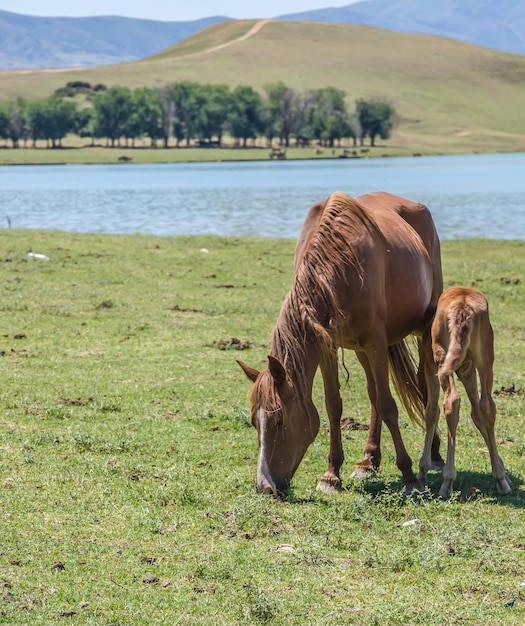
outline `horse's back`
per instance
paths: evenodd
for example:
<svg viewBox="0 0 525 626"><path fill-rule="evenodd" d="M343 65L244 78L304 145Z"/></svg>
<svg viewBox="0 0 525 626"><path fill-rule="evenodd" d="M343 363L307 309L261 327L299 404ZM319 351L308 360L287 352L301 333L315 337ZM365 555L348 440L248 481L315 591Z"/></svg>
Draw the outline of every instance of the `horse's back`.
<svg viewBox="0 0 525 626"><path fill-rule="evenodd" d="M442 370L450 373L457 370L460 365L467 357L472 358L476 367L485 362L492 362L494 358L493 341L494 343L493 331L489 317L489 306L485 295L477 289L457 286L448 289L440 296L432 327L432 340L435 361L442 365Z"/></svg>
<svg viewBox="0 0 525 626"><path fill-rule="evenodd" d="M429 310L433 308L436 274L432 257L420 235L402 215L409 215L413 224L422 219L427 208L410 200L381 193L355 198L341 192L334 192L328 199L313 206L307 215L296 246L295 272L303 277L310 274L321 275L331 284L340 309L351 313L352 327L356 325L373 327L378 318L382 320L390 343L395 343L411 332L421 332L428 322ZM437 277L441 281L440 265ZM348 328L348 335L352 334L353 329Z"/></svg>
<svg viewBox="0 0 525 626"><path fill-rule="evenodd" d="M432 261L434 280L433 299L437 299L443 290L440 242L431 213L427 206L422 203L386 192L380 191L372 193L359 195L354 199L357 201L374 215L383 210L393 211L401 217L419 236Z"/></svg>
<svg viewBox="0 0 525 626"><path fill-rule="evenodd" d="M432 252L436 250L440 261L439 242L430 212L424 204L385 192L380 191L353 197L348 196L348 209L352 210L355 201L368 212L378 223L379 228L383 234L388 235L389 230L396 230L395 237L399 228L397 220L387 217L393 212L402 218L419 236L429 254L434 260ZM316 203L309 209L298 237L295 252L295 267L297 267L320 224L327 204L333 196L345 197L341 192L336 192L326 200ZM386 212L386 220L380 217Z"/></svg>

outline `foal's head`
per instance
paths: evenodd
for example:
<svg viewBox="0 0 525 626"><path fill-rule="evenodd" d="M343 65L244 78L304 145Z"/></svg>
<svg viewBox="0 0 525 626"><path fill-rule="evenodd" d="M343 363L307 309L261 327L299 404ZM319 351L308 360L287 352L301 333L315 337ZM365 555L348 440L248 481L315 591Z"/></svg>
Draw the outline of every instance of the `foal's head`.
<svg viewBox="0 0 525 626"><path fill-rule="evenodd" d="M252 422L257 431L259 447L258 451L257 490L277 497L289 490L290 482L308 447L314 440L319 429L319 415L310 397L304 394L290 379L284 367L277 358L269 356L267 367L260 372L239 361L239 364L249 379L254 383L251 394L251 412Z"/></svg>

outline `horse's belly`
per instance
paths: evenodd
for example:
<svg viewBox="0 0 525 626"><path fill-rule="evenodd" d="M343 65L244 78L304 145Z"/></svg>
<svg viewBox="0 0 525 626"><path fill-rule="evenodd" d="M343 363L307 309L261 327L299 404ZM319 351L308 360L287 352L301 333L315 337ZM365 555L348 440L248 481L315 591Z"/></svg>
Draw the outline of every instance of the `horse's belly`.
<svg viewBox="0 0 525 626"><path fill-rule="evenodd" d="M402 281L394 277L386 283L386 324L389 343L394 343L400 340L408 334L415 332L421 332L428 321L428 311L432 300L433 280L431 272L422 264L415 273L407 268L401 273Z"/></svg>

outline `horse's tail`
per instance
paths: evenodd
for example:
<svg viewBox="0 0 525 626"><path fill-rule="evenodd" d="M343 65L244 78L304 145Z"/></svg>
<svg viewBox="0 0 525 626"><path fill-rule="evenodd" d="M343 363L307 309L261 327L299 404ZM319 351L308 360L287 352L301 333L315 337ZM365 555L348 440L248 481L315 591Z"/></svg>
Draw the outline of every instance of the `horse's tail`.
<svg viewBox="0 0 525 626"><path fill-rule="evenodd" d="M391 378L397 393L411 420L423 427L424 425L424 413L425 409L423 393L418 383L418 376L415 361L406 339L389 347L388 352Z"/></svg>
<svg viewBox="0 0 525 626"><path fill-rule="evenodd" d="M459 307L448 316L448 322L450 337L450 341L444 361L439 370L438 375L440 377L452 374L456 371L464 360L469 347L474 323L472 308L468 307Z"/></svg>

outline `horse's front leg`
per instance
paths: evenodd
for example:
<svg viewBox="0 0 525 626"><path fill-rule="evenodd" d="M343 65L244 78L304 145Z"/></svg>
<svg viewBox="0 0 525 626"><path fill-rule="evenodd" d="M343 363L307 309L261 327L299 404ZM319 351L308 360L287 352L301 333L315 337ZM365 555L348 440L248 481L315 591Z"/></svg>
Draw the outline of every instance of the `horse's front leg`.
<svg viewBox="0 0 525 626"><path fill-rule="evenodd" d="M380 443L382 422L376 407L376 383L367 356L362 352L356 352L356 355L366 375L367 381L367 390L371 406L369 429L368 437L364 452L363 460L355 465L352 474L352 478L364 478L379 469L381 458Z"/></svg>
<svg viewBox="0 0 525 626"><path fill-rule="evenodd" d="M338 377L338 372L337 353L333 350L329 354L323 355L320 362L320 366L323 378L324 385L325 403L330 425L330 445L327 470L321 478L316 488L325 492L335 492L341 489L340 469L344 459L344 453L342 447L341 429L340 424L342 412L342 402Z"/></svg>

